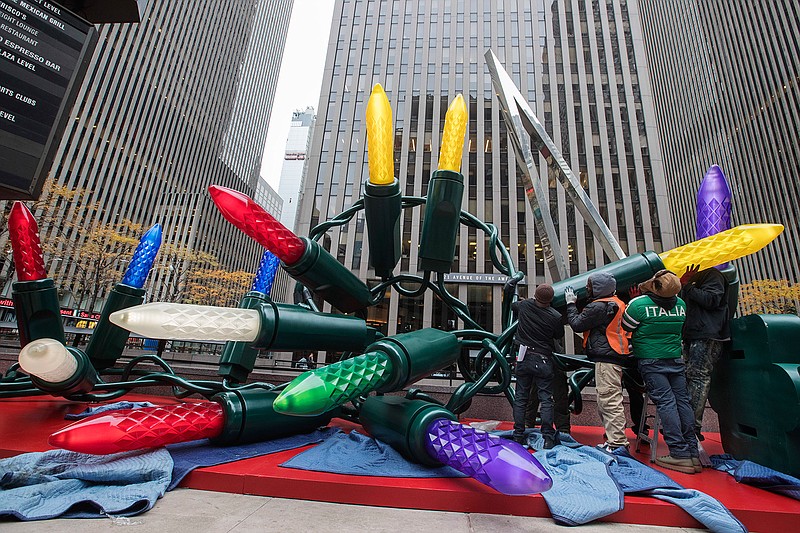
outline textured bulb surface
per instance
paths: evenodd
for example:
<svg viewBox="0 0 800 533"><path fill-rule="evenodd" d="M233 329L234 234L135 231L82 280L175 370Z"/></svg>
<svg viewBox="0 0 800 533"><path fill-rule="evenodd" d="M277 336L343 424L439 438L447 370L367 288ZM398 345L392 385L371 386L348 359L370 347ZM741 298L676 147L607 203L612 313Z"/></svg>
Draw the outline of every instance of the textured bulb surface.
<svg viewBox="0 0 800 533"><path fill-rule="evenodd" d="M388 378L392 369L391 359L381 352L371 352L338 362L316 370L303 373L287 385L273 403L274 411L289 415L304 416L315 416L342 405L361 395L380 387Z"/></svg>
<svg viewBox="0 0 800 533"><path fill-rule="evenodd" d="M697 239L701 239L714 234L730 229L732 192L722 171L718 165L712 165L706 173L697 193Z"/></svg>
<svg viewBox="0 0 800 533"><path fill-rule="evenodd" d="M212 184L208 189L215 204L226 219L247 235L269 250L287 264L291 265L297 262L305 251L305 243L291 231L284 226L250 198L246 195L237 191Z"/></svg>
<svg viewBox="0 0 800 533"><path fill-rule="evenodd" d="M148 338L182 340L233 341L251 342L256 339L260 330L260 319L257 310L155 302L131 307L112 313L108 318L113 324Z"/></svg>
<svg viewBox="0 0 800 533"><path fill-rule="evenodd" d="M68 426L51 435L48 440L49 444L56 447L82 453L95 454L110 454L207 438L212 438L221 434L225 422L222 407L214 401L204 403L185 403L176 405L123 410L105 413L84 419Z"/></svg>
<svg viewBox="0 0 800 533"><path fill-rule="evenodd" d="M24 203L17 201L13 205L9 215L8 223L9 237L12 246L12 250L18 281L34 281L43 279L47 277L43 259L38 226L35 219Z"/></svg>
<svg viewBox="0 0 800 533"><path fill-rule="evenodd" d="M280 259L268 250L264 250L251 290L262 294L269 295L271 291L280 263Z"/></svg>
<svg viewBox="0 0 800 533"><path fill-rule="evenodd" d="M460 171L464 141L468 117L466 104L462 95L458 94L452 102L449 107L446 114L441 146L438 168L442 170Z"/></svg>
<svg viewBox="0 0 800 533"><path fill-rule="evenodd" d="M538 461L520 445L515 442L499 438L488 433L444 418L434 420L428 427L425 443L426 450L431 457L466 474L504 494L513 495L526 495L544 492L552 487L552 480Z"/></svg>
<svg viewBox="0 0 800 533"><path fill-rule="evenodd" d="M123 278L122 283L131 287L142 288L147 278L152 267L162 242L162 229L160 224L155 224L143 235L133 255Z"/></svg>
<svg viewBox="0 0 800 533"><path fill-rule="evenodd" d="M367 105L366 120L368 151L369 181L376 185L391 185L394 181L394 156L393 152L394 134L392 123L392 112L388 98L381 85L376 83L373 89Z"/></svg>
<svg viewBox="0 0 800 533"><path fill-rule="evenodd" d="M701 270L746 256L758 251L774 240L785 228L779 224L751 224L737 226L729 230L724 231L662 253L660 257L666 268L678 274L683 273L688 266L698 265Z"/></svg>
<svg viewBox="0 0 800 533"><path fill-rule="evenodd" d="M78 369L78 362L62 343L54 339L42 338L30 342L21 349L19 356L20 367L27 373L49 383L60 383L72 377Z"/></svg>

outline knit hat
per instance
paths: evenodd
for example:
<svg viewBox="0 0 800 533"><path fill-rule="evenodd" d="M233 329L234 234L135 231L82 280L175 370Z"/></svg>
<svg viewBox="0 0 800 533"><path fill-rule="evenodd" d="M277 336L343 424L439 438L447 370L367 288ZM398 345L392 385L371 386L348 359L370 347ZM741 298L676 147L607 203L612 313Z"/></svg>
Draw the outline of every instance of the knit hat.
<svg viewBox="0 0 800 533"><path fill-rule="evenodd" d="M535 301L543 307L548 306L552 301L554 297L554 289L550 284L544 283L537 286L535 290L534 297Z"/></svg>
<svg viewBox="0 0 800 533"><path fill-rule="evenodd" d="M665 298L669 298L677 295L680 291L682 286L677 275L670 271L665 269L658 272L650 279L644 282L639 285L640 290L644 293L649 292Z"/></svg>
<svg viewBox="0 0 800 533"><path fill-rule="evenodd" d="M603 298L613 295L616 290L616 282L615 278L611 273L605 272L596 272L589 275L588 280L592 288L592 292L591 296L594 298Z"/></svg>

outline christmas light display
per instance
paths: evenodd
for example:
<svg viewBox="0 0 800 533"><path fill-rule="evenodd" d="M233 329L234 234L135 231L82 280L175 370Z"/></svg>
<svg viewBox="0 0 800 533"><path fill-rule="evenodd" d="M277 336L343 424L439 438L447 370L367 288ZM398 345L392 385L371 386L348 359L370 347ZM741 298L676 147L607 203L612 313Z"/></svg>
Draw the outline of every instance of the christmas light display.
<svg viewBox="0 0 800 533"><path fill-rule="evenodd" d="M552 485L552 480L538 461L519 444L458 423L454 415L441 406L419 400L410 400L395 396L375 396L367 399L361 407L360 420L365 429L374 437L389 444L411 461L431 466L448 465L504 494L513 495L535 494L548 490Z"/></svg>
<svg viewBox="0 0 800 533"><path fill-rule="evenodd" d="M467 122L467 106L460 93L450 105L446 114L439 161L439 169L432 174L428 187L427 199L419 250L420 270L445 273L450 272L455 252L456 239L458 234L464 185L463 176L460 172L462 151Z"/></svg>
<svg viewBox="0 0 800 533"><path fill-rule="evenodd" d="M129 332L111 323L109 319L110 315L119 310L141 304L144 300L145 295L144 284L151 270L162 242L162 228L160 224L155 224L142 236L129 263L121 282L116 284L110 292L102 311L101 316L94 330L85 352L95 368L101 370L113 366L121 355L129 337Z"/></svg>
<svg viewBox="0 0 800 533"><path fill-rule="evenodd" d="M365 321L356 317L313 312L299 306L275 303L254 293L249 293L260 302L255 308L229 308L157 302L136 306L113 313L110 317L112 323L148 338L203 341L238 341L251 343L258 348L322 350L327 349L350 350L361 350L375 340L377 333L375 329L367 326Z"/></svg>
<svg viewBox="0 0 800 533"><path fill-rule="evenodd" d="M23 347L33 340L44 338L51 338L64 343L65 339L57 291L53 280L46 277L38 226L32 214L22 202L14 202L9 215L8 225L9 233L18 281L13 283L12 291L21 345Z"/></svg>
<svg viewBox="0 0 800 533"><path fill-rule="evenodd" d="M19 358L20 367L31 376L32 383L39 389L55 396L69 397L73 395L90 392L99 381L98 376L86 355L81 351L71 347L67 347L61 342L54 339L42 338L30 342L20 351Z"/></svg>
<svg viewBox="0 0 800 533"><path fill-rule="evenodd" d="M228 188L213 185L208 188L212 199L226 219L281 259L285 270L294 278L330 304L345 313L365 308L371 304L371 294L368 287L317 243L307 238L302 238L295 235L246 195Z"/></svg>
<svg viewBox="0 0 800 533"><path fill-rule="evenodd" d="M219 445L243 444L268 440L289 435L313 431L317 427L327 425L338 412L334 411L311 418L290 417L274 412L272 405L277 393L262 389L248 389L220 393L212 397L212 401L203 403L185 403L174 405L122 410L99 414L74 423L51 435L48 442L53 446L77 452L93 454L110 454L207 438Z"/></svg>
<svg viewBox="0 0 800 533"><path fill-rule="evenodd" d="M343 404L371 391L388 392L399 390L429 375L433 372L452 365L460 354L461 348L456 335L436 329L429 328L382 339L366 348L365 354L304 373L287 385L275 402L275 411L298 416L312 416Z"/></svg>
<svg viewBox="0 0 800 533"><path fill-rule="evenodd" d="M369 157L369 177L364 188L364 208L370 249L369 260L378 277L385 279L389 278L401 255L401 245L400 217L402 210L402 199L399 182L394 176L394 130L392 124L392 112L387 96L380 84L375 84L369 100L366 115L367 137Z"/></svg>

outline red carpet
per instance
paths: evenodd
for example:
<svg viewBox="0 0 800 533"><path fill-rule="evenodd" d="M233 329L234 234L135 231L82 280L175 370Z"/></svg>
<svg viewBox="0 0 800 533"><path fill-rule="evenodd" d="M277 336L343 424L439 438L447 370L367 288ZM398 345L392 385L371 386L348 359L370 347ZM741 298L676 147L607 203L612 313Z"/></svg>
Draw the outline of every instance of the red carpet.
<svg viewBox="0 0 800 533"><path fill-rule="evenodd" d="M277 466L306 448L302 448L218 466L198 469L185 478L181 486L205 490L342 503L449 511L548 517L550 513L541 496L505 496L471 479L383 478L322 473L283 468ZM686 488L694 488L718 499L752 531L794 531L800 517L800 501L737 483L731 475L705 468L702 474L690 475L662 470ZM81 412L87 405L56 398L42 396L17 399L0 399L0 457L9 457L20 453L50 449L46 438L53 432L65 426L64 414ZM653 498L626 496L623 510L607 517L605 521L682 527L703 527L680 508ZM602 442L602 427L573 427L573 435L578 441L592 445ZM723 453L718 434L706 434L704 445L709 454ZM170 398L129 394L123 399L167 404L180 402ZM334 424L347 430L360 426L336 419ZM661 441L658 454L666 454L666 446ZM650 457L642 454L638 458L646 463ZM507 423L499 429L511 428Z"/></svg>

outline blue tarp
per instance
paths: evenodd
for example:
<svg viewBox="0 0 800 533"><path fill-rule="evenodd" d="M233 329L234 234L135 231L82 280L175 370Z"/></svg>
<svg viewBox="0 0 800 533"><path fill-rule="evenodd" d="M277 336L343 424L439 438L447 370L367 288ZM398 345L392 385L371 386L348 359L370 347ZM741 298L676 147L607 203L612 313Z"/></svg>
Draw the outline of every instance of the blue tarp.
<svg viewBox="0 0 800 533"><path fill-rule="evenodd" d="M149 510L165 492L171 476L173 461L165 448L109 455L91 455L61 450L23 454L0 461L0 516L12 516L22 520L36 520L54 518L95 518L107 515L132 516Z"/></svg>
<svg viewBox="0 0 800 533"><path fill-rule="evenodd" d="M715 455L710 458L715 469L728 473L734 477L737 482L743 483L800 500L800 479L747 460L737 460L728 454Z"/></svg>

